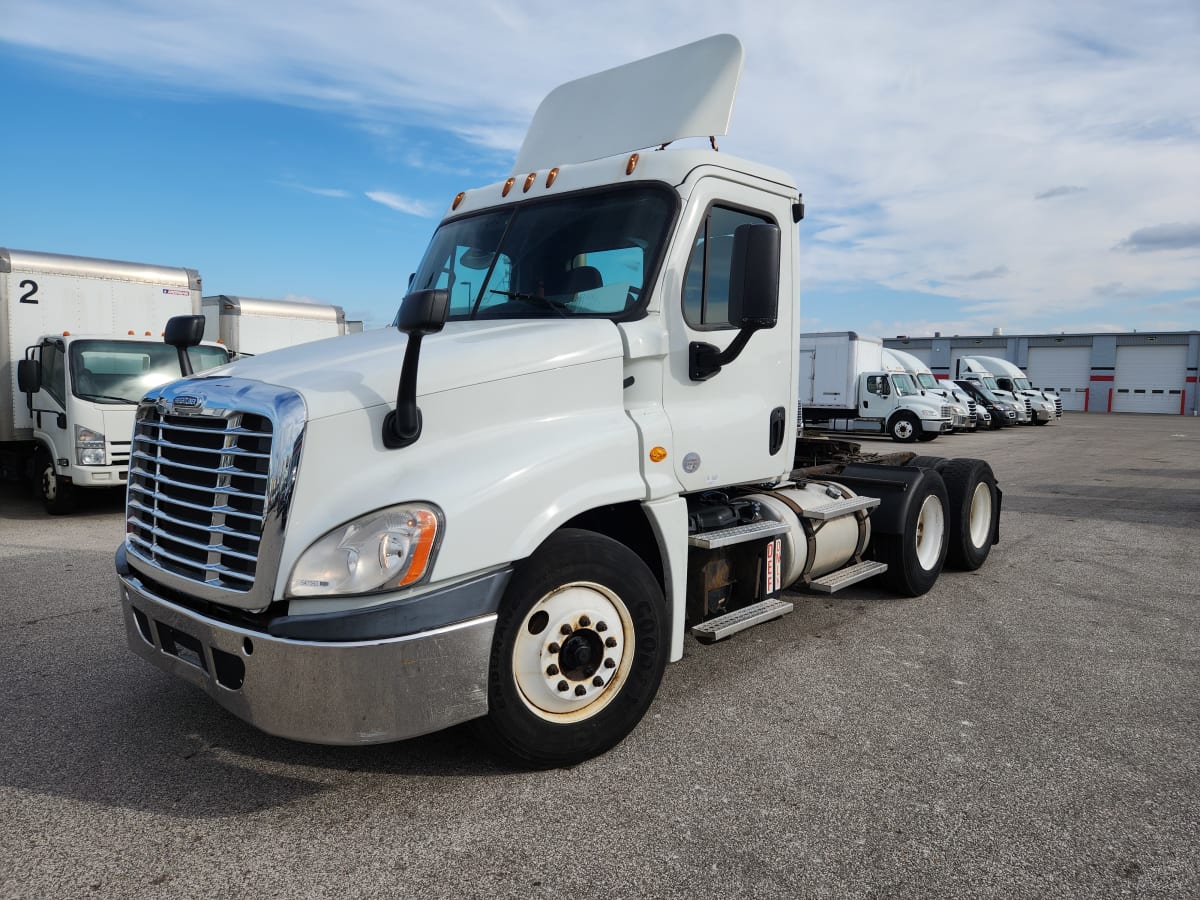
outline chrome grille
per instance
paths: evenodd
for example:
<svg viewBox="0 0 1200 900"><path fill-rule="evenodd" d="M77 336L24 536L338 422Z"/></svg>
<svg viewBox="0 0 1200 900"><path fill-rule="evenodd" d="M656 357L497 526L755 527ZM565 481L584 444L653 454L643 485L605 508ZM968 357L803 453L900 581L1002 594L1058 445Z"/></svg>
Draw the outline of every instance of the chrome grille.
<svg viewBox="0 0 1200 900"><path fill-rule="evenodd" d="M952 408L948 405L941 405L941 418L945 418L948 419L952 418Z"/></svg>
<svg viewBox="0 0 1200 900"><path fill-rule="evenodd" d="M1028 396L1024 396L1024 402L1027 414L1032 417L1033 412L1032 399Z"/></svg>
<svg viewBox="0 0 1200 900"><path fill-rule="evenodd" d="M299 467L307 414L302 397L293 391L264 383L231 377L213 376L175 381L148 394L139 405L133 439L127 493L127 560L140 573L185 597L255 611L265 609L274 598L284 535Z"/></svg>
<svg viewBox="0 0 1200 900"><path fill-rule="evenodd" d="M229 590L246 591L253 587L265 515L273 432L272 423L267 417L238 411L219 417L169 415L152 406L140 410L134 434L127 504L127 538L144 558L167 571Z"/></svg>

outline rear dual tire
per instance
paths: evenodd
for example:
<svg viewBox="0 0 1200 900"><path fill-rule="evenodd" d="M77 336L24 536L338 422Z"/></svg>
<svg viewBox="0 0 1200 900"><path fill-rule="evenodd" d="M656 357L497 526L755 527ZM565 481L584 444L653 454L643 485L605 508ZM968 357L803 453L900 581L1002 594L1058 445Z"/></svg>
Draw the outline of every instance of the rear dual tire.
<svg viewBox="0 0 1200 900"><path fill-rule="evenodd" d="M948 546L947 511L949 507L946 485L937 471L929 468L914 490L906 510L900 533L894 534L874 533L869 551L870 558L887 564L888 570L879 577L888 588L903 596L916 597L928 592L936 582L945 562Z"/></svg>

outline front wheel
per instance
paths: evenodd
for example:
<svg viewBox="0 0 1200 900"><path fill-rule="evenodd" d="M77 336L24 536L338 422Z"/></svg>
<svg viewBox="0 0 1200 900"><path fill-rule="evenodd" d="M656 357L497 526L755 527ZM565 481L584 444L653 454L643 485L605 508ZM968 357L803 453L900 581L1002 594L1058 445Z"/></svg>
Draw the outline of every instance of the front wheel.
<svg viewBox="0 0 1200 900"><path fill-rule="evenodd" d="M921 423L917 416L908 412L902 412L895 415L889 425L889 432L892 439L898 442L907 443L916 441L921 432Z"/></svg>
<svg viewBox="0 0 1200 900"><path fill-rule="evenodd" d="M50 454L40 446L35 455L35 474L40 498L46 511L52 515L62 515L72 513L76 506L76 498L73 484L59 475Z"/></svg>
<svg viewBox="0 0 1200 900"><path fill-rule="evenodd" d="M933 587L944 565L948 547L947 513L948 505L946 484L935 469L927 469L924 477L915 489L904 516L901 533L897 534L874 533L869 551L870 557L889 566L880 577L890 589L904 596L920 596Z"/></svg>
<svg viewBox="0 0 1200 900"><path fill-rule="evenodd" d="M565 529L551 536L531 557L519 565L507 589L498 616L489 665L489 712L476 726L497 751L521 765L542 768L571 765L603 753L621 741L637 724L656 695L668 656L667 622L662 588L641 558L613 539L587 531Z"/></svg>

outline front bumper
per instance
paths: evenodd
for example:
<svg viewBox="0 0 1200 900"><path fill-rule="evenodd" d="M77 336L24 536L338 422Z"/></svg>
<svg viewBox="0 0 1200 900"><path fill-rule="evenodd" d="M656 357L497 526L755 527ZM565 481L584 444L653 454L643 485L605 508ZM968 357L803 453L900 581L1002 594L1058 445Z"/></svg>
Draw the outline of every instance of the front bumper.
<svg viewBox="0 0 1200 900"><path fill-rule="evenodd" d="M922 426L922 430L927 433L940 434L950 433L954 428L952 419L921 419Z"/></svg>
<svg viewBox="0 0 1200 900"><path fill-rule="evenodd" d="M399 740L439 730L487 713L488 664L496 618L494 612L455 624L391 638L336 642L287 639L217 621L154 595L134 573L117 574L129 649L154 665L200 687L226 709L265 732L290 739L323 744L365 744Z"/></svg>

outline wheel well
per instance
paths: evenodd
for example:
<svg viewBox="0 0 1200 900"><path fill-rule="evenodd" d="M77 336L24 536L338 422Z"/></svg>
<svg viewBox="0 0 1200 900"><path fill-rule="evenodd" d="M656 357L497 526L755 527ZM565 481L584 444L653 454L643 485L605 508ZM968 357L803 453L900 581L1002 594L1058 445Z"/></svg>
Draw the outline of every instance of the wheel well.
<svg viewBox="0 0 1200 900"><path fill-rule="evenodd" d="M600 507L581 513L564 524L563 528L576 528L592 531L609 537L627 546L645 562L665 591L665 581L662 558L656 537L644 512L639 503L629 502Z"/></svg>

